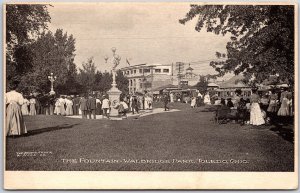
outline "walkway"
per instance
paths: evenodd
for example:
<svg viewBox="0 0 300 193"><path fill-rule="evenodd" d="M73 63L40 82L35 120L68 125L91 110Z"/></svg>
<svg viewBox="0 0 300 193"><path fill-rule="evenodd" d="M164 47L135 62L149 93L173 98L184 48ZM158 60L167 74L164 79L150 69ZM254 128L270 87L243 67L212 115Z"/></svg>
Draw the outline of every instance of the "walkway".
<svg viewBox="0 0 300 193"><path fill-rule="evenodd" d="M127 114L128 118L135 118L142 117L155 114L162 113L166 113L177 112L181 110L176 109L172 109L168 111L164 111L164 109L162 108L156 108L152 110L140 110L140 113L139 114L135 114L129 113ZM82 118L82 116L80 115L74 115L72 116L67 116L65 117L72 118ZM96 119L103 119L102 115L96 115ZM106 119L105 117L104 119Z"/></svg>

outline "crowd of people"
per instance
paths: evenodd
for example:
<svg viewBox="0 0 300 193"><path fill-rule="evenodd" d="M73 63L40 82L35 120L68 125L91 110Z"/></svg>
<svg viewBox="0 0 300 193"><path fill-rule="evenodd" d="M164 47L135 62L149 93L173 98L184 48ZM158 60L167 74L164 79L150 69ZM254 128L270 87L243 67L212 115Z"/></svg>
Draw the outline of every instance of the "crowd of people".
<svg viewBox="0 0 300 193"><path fill-rule="evenodd" d="M26 126L23 120L23 116L34 116L42 114L47 115L74 116L78 115L85 119L96 119L96 115L102 115L102 118L106 118L110 119L110 112L113 107L119 111L119 116L127 118L127 113L131 112L133 114L139 114L141 109L149 110L153 108L153 103L152 96L148 93L141 95L134 94L126 95L121 95L119 104L112 105L107 94L102 95L96 94L66 95L36 94L23 95L23 94L16 91L17 85L5 94L6 114L7 136L12 136L26 134L27 132Z"/></svg>
<svg viewBox="0 0 300 193"><path fill-rule="evenodd" d="M293 101L293 96L292 92L290 92L288 88L284 88L279 92L273 89L263 94L259 94L257 88L254 88L250 97L245 97L241 95L241 90L236 90L234 99L229 98L226 100L221 98L220 102L221 108L225 109L228 108L236 111L237 115L241 120L241 124L263 125L264 124L272 124L280 122L283 123L288 123L291 119L294 114Z"/></svg>
<svg viewBox="0 0 300 193"><path fill-rule="evenodd" d="M107 94L100 95L98 94L64 95L36 94L24 95L16 91L17 86L5 94L6 113L7 135L21 135L27 133L26 125L23 120L23 116L34 116L39 114L68 116L79 115L84 119L96 119L96 115L102 115L102 118L110 118L110 112L112 108L117 109L121 117L127 117L127 113L131 112L132 114L139 113L141 109L149 110L153 108L153 97L149 93L137 94L136 93L127 95L123 94L120 97L120 103L112 105ZM263 94L258 94L257 89L253 89L250 97L241 96L241 90L236 90L234 98L218 99L217 95L210 95L209 91L203 94L198 91L190 97L190 101L181 101L186 103L190 102L191 108L195 108L204 105L212 105L210 104L220 105L222 109L230 109L237 112L237 115L241 118L242 124L262 125L266 123L273 123L279 120L283 122L289 121L294 114L293 101L293 94L288 88L284 88L279 92L273 89ZM169 108L168 103L173 102L177 102L177 95L171 92L165 92L160 97L164 104L164 110L168 112Z"/></svg>
<svg viewBox="0 0 300 193"><path fill-rule="evenodd" d="M23 97L23 102L21 106L22 115L36 115L40 114L51 115L60 115L67 116L78 115L82 115L82 118L96 119L96 115L102 115L109 118L109 112L112 107L107 94L101 96L94 94L70 95L69 96L63 95L58 96L52 95L47 94L47 95L36 96L32 95ZM125 95L120 98L120 102L117 107L120 113L126 116L125 111L135 113L139 113L139 109L152 109L152 98L150 95L142 96L138 96L134 94L129 95Z"/></svg>

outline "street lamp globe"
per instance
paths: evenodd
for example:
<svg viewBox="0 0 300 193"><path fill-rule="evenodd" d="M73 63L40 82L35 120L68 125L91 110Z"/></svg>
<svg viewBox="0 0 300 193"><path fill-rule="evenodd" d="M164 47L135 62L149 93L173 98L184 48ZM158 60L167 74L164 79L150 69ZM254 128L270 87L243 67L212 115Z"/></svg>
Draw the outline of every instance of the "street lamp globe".
<svg viewBox="0 0 300 193"><path fill-rule="evenodd" d="M104 57L105 62L106 64L109 58L106 54Z"/></svg>
<svg viewBox="0 0 300 193"><path fill-rule="evenodd" d="M116 51L116 50L115 46L114 48L113 46L111 49L113 53L114 55Z"/></svg>
<svg viewBox="0 0 300 193"><path fill-rule="evenodd" d="M114 57L116 61L117 59L118 63L121 59L122 58L118 55L116 55Z"/></svg>

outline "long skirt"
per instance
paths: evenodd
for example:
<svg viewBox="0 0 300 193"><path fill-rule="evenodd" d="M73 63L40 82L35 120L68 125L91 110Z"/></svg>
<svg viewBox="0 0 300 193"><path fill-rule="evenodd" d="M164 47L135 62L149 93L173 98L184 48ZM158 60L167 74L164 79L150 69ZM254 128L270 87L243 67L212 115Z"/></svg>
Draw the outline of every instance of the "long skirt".
<svg viewBox="0 0 300 193"><path fill-rule="evenodd" d="M59 108L61 109L59 110L61 115L66 115L66 113L64 105L61 105Z"/></svg>
<svg viewBox="0 0 300 193"><path fill-rule="evenodd" d="M9 104L6 110L6 134L7 136L18 135L26 134L27 132L26 126L24 122L20 106L16 103L14 102Z"/></svg>
<svg viewBox="0 0 300 193"><path fill-rule="evenodd" d="M50 104L49 111L51 116L52 115L53 115L54 110L53 109L53 105Z"/></svg>
<svg viewBox="0 0 300 193"><path fill-rule="evenodd" d="M27 104L23 104L21 107L22 116L23 115L29 115L28 106Z"/></svg>
<svg viewBox="0 0 300 193"><path fill-rule="evenodd" d="M263 114L258 103L253 103L251 104L250 115L250 124L255 125L261 125L265 123L265 121L263 117Z"/></svg>
<svg viewBox="0 0 300 193"><path fill-rule="evenodd" d="M96 113L97 115L101 115L102 113L101 106L102 105L98 103L96 106L97 106L96 109Z"/></svg>
<svg viewBox="0 0 300 193"><path fill-rule="evenodd" d="M275 100L270 100L270 103L268 107L267 111L272 113L277 112L278 108L277 109L277 104Z"/></svg>
<svg viewBox="0 0 300 193"><path fill-rule="evenodd" d="M73 109L72 105L67 105L66 110L66 115L73 115Z"/></svg>
<svg viewBox="0 0 300 193"><path fill-rule="evenodd" d="M35 104L30 104L30 110L29 115L36 115L36 111Z"/></svg>
<svg viewBox="0 0 300 193"><path fill-rule="evenodd" d="M60 115L60 106L55 106L54 113L54 114L59 115Z"/></svg>
<svg viewBox="0 0 300 193"><path fill-rule="evenodd" d="M283 98L280 108L278 111L277 115L280 116L289 116L290 110L289 112L289 108L288 99L287 98Z"/></svg>

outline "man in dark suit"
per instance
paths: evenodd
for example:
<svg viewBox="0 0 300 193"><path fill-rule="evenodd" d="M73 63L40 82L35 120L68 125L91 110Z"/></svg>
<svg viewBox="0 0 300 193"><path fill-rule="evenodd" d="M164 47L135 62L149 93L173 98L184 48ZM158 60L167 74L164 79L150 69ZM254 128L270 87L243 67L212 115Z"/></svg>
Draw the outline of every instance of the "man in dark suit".
<svg viewBox="0 0 300 193"><path fill-rule="evenodd" d="M169 102L169 98L170 98L168 94L164 94L164 97L163 98L165 111L169 110L168 104Z"/></svg>
<svg viewBox="0 0 300 193"><path fill-rule="evenodd" d="M87 100L86 96L84 96L80 99L79 103L80 107L80 109L82 112L82 117L83 119L87 118L87 111L88 109L87 104Z"/></svg>
<svg viewBox="0 0 300 193"><path fill-rule="evenodd" d="M88 111L89 119L91 119L91 114L93 114L93 118L96 119L96 98L92 95L90 95L87 101L87 107Z"/></svg>
<svg viewBox="0 0 300 193"><path fill-rule="evenodd" d="M79 106L80 98L78 94L73 100L73 109L74 115L79 115Z"/></svg>

